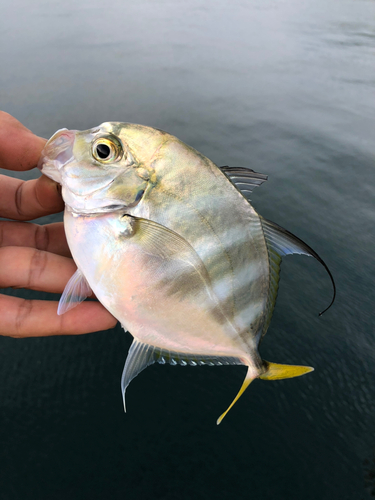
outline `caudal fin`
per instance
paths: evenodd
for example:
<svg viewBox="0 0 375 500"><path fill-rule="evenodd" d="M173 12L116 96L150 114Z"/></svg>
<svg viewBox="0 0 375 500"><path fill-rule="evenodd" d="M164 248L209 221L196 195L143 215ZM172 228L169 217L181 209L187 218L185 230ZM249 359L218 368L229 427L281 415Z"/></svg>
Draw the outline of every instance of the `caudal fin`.
<svg viewBox="0 0 375 500"><path fill-rule="evenodd" d="M217 426L221 423L225 416L238 400L250 384L255 378L260 378L264 380L279 380L301 376L314 370L312 367L295 365L287 365L274 363L263 360L264 372L260 375L254 376L254 369L249 367L244 381L236 397L228 408L217 420Z"/></svg>

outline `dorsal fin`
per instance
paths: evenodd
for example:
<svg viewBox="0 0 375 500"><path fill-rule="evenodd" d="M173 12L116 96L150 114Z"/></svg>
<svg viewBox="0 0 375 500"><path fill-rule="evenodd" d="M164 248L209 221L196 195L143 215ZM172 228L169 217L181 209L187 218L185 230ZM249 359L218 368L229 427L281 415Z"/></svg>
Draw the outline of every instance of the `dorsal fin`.
<svg viewBox="0 0 375 500"><path fill-rule="evenodd" d="M213 366L216 365L220 366L225 365L240 365L244 363L238 358L232 357L211 356L199 354L185 353L171 351L143 343L136 339L134 339L128 353L123 372L121 382L121 387L125 411L126 411L125 400L125 392L131 381L143 370L148 366L156 362L163 364L170 363L168 364L175 365L179 364L183 366L190 365L190 366L205 365Z"/></svg>
<svg viewBox="0 0 375 500"><path fill-rule="evenodd" d="M219 168L226 176L237 188L244 196L248 199L250 195L254 188L259 186L268 179L268 176L254 171L250 169L242 167L233 167L223 166Z"/></svg>
<svg viewBox="0 0 375 500"><path fill-rule="evenodd" d="M330 271L325 263L315 251L300 239L291 233L275 223L260 217L261 222L268 250L270 267L270 284L267 309L267 315L263 332L264 335L269 325L276 300L278 288L281 260L283 256L291 254L302 254L313 257L321 263L326 270L331 280L333 288L333 296L331 302L326 309L319 313L319 317L332 306L336 296L336 289L334 280Z"/></svg>

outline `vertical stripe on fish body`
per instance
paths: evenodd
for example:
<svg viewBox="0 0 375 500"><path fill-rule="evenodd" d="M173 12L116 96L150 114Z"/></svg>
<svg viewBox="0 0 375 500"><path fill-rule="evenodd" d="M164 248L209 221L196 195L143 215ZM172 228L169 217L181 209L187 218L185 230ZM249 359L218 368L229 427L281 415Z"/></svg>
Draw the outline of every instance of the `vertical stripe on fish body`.
<svg viewBox="0 0 375 500"><path fill-rule="evenodd" d="M158 150L150 165L155 173L155 183L141 202L129 213L155 221L181 235L194 249L202 260L210 278L214 292L218 298L221 308L233 322L242 337L256 336L262 329L267 299L269 279L269 270L268 255L259 216L250 204L220 170L210 160L170 135Z"/></svg>

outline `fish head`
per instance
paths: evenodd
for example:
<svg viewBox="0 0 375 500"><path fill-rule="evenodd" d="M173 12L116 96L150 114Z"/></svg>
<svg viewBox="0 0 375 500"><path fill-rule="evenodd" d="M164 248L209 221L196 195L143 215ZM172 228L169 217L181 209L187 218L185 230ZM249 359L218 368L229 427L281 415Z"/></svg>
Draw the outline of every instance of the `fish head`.
<svg viewBox="0 0 375 500"><path fill-rule="evenodd" d="M166 133L147 127L125 123L107 122L98 127L83 131L62 129L56 132L46 144L38 166L44 174L62 185L62 197L69 210L78 214L104 213L127 207L133 207L141 201L147 189L152 187L154 180L155 174L151 166L151 159L154 153L163 142L163 135Z"/></svg>

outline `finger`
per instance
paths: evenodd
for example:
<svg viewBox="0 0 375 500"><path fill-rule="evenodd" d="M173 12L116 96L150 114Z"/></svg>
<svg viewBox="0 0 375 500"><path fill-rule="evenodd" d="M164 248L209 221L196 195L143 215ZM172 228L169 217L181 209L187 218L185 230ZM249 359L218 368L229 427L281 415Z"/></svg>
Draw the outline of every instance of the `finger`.
<svg viewBox="0 0 375 500"><path fill-rule="evenodd" d="M76 270L76 266L73 260L62 256L32 248L8 246L0 248L0 287L4 288L8 287L21 288L25 288L53 293L62 293L68 281Z"/></svg>
<svg viewBox="0 0 375 500"><path fill-rule="evenodd" d="M65 234L63 223L56 223L44 225L40 225L31 223L19 222L0 221L0 247L14 246L21 247L30 247L67 257L71 257Z"/></svg>
<svg viewBox="0 0 375 500"><path fill-rule="evenodd" d="M5 169L18 171L23 170L29 170L36 167L46 140L35 135L16 119L7 113L0 111L0 167Z"/></svg>
<svg viewBox="0 0 375 500"><path fill-rule="evenodd" d="M60 212L64 209L64 204L59 191L59 185L54 181L43 175L39 178L35 180L25 181L0 174L0 216L6 218L20 220L31 220L42 216Z"/></svg>
<svg viewBox="0 0 375 500"><path fill-rule="evenodd" d="M2 319L0 323L0 335L15 337L15 338L60 335L76 335L105 330L112 328L116 325L117 320L98 302L85 302L61 316L57 316L57 307L58 303L54 301L32 300L28 300L4 295L0 295L0 314Z"/></svg>

